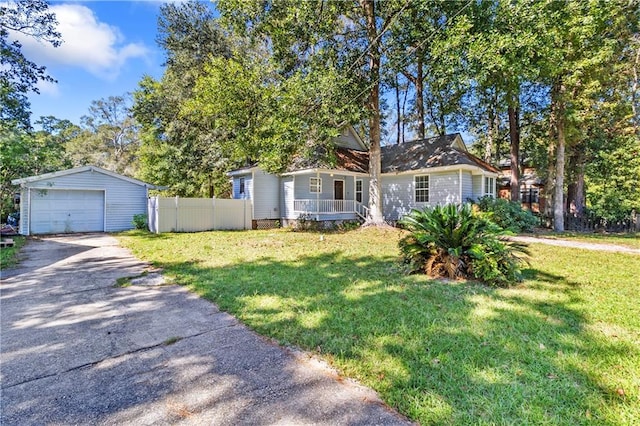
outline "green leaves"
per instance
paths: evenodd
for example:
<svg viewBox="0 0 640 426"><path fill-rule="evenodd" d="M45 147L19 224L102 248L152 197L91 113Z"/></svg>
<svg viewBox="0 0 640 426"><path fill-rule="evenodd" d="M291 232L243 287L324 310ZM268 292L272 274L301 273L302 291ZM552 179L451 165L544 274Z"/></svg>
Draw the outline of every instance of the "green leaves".
<svg viewBox="0 0 640 426"><path fill-rule="evenodd" d="M399 245L403 261L408 267L410 272L422 271L434 277L463 278L474 278L495 285L508 285L520 279L520 266L527 251L524 246L512 243L502 238L505 233L499 226L474 212L470 204L457 205L449 204L444 206L428 207L422 210L414 210L399 222L410 234L400 240Z"/></svg>

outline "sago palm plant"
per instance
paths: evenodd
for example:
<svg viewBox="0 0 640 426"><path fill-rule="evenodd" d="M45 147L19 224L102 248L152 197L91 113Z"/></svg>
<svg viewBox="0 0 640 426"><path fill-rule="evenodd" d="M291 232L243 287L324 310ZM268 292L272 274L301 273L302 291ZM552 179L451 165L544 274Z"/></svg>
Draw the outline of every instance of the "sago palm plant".
<svg viewBox="0 0 640 426"><path fill-rule="evenodd" d="M420 210L414 210L400 221L401 225L411 233L402 239L399 244L403 262L408 265L410 272L423 272L433 277L464 278L473 278L495 285L505 285L520 280L520 267L526 260L526 246L510 241L506 238L508 233L494 223L473 211L471 204L456 205L451 204Z"/></svg>

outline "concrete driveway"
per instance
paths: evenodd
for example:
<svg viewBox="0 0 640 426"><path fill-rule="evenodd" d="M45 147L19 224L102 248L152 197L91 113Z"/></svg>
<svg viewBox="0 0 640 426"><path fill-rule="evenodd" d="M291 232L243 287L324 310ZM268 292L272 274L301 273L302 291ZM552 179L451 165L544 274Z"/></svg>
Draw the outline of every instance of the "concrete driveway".
<svg viewBox="0 0 640 426"><path fill-rule="evenodd" d="M406 420L383 405L372 391L340 379L331 371L309 357L286 350L253 333L228 314L219 311L216 306L176 286L153 286L135 285L123 288L114 287L117 277L138 276L148 267L118 245L114 237L100 234L41 238L29 241L22 251L24 258L17 269L3 271L0 286L1 413L0 424L287 424L408 424Z"/></svg>

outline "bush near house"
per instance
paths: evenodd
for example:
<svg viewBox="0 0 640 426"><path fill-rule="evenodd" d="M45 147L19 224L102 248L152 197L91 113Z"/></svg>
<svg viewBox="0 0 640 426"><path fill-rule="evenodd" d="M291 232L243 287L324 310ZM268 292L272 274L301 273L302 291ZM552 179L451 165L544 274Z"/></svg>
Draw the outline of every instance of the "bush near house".
<svg viewBox="0 0 640 426"><path fill-rule="evenodd" d="M148 229L148 224L147 215L145 214L135 214L133 217L132 224L134 225L135 229L142 230Z"/></svg>
<svg viewBox="0 0 640 426"><path fill-rule="evenodd" d="M532 231L534 227L538 225L539 221L533 213L521 207L523 206L519 203L499 198L494 198L490 196L486 196L479 199L476 203L477 208L484 213L486 217L504 229L514 232L528 232Z"/></svg>
<svg viewBox="0 0 640 426"><path fill-rule="evenodd" d="M450 204L444 206L428 207L422 210L414 210L398 223L411 233L400 240L399 245L403 261L408 267L410 272L423 272L432 277L446 277L451 279L464 278L477 279L493 285L508 285L521 279L521 265L525 262L524 257L527 253L524 245L508 241L504 230L483 215L474 212L471 204L456 205Z"/></svg>

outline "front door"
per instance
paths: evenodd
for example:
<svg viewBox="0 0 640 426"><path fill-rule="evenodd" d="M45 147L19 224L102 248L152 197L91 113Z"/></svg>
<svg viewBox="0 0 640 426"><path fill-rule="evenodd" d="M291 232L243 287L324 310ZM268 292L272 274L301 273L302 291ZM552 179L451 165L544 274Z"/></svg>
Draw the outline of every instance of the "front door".
<svg viewBox="0 0 640 426"><path fill-rule="evenodd" d="M334 180L334 200L335 211L344 211L344 207L343 203L344 197L344 181L340 180Z"/></svg>

